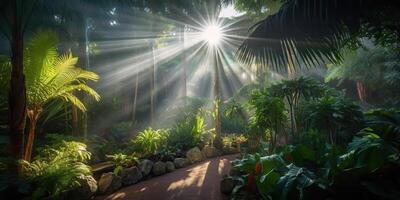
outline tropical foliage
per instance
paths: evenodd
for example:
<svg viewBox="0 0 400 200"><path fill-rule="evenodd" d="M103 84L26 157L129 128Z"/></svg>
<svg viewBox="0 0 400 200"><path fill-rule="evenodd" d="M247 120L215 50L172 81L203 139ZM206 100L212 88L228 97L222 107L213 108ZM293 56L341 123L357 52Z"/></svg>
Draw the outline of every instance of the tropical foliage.
<svg viewBox="0 0 400 200"><path fill-rule="evenodd" d="M80 185L79 181L92 174L90 167L86 165L87 161L90 159L91 155L86 149L86 145L80 142L64 140L60 141L55 141L50 145L40 149L39 153L32 162L23 161L24 173L27 178L34 186L34 190L32 196L33 199L49 198L60 198L68 191Z"/></svg>
<svg viewBox="0 0 400 200"><path fill-rule="evenodd" d="M204 118L201 114L193 115L189 115L181 121L177 122L174 127L169 134L167 141L169 146L176 146L183 150L187 150L198 145L201 141L203 133L205 133L205 122Z"/></svg>
<svg viewBox="0 0 400 200"><path fill-rule="evenodd" d="M361 197L365 199L396 199L398 188L397 184L400 177L392 171L399 167L399 156L398 143L393 141L398 135L397 111L389 111L379 110L367 114L370 118L366 123L370 126L360 131L348 145L346 150L330 145L310 146L306 144L299 144L282 149L279 153L267 156L249 155L243 159L234 161L232 166L242 174L237 178L240 182L234 191L236 197L240 197L244 191L255 193L258 198L267 199L307 199ZM384 128L385 132L377 131L377 127Z"/></svg>
<svg viewBox="0 0 400 200"><path fill-rule="evenodd" d="M267 138L270 143L269 152L272 153L275 149L277 143L278 135L284 132L284 126L287 119L287 111L284 103L282 99L278 97L274 97L269 94L268 89L263 91L255 91L252 96L250 103L254 109L254 114L250 120L249 124L251 132L259 136L259 139L263 138Z"/></svg>
<svg viewBox="0 0 400 200"><path fill-rule="evenodd" d="M155 153L161 146L162 144L166 142L166 137L168 133L167 130L161 130L163 129L155 130L154 130L150 127L141 132L132 140L131 141L132 146L133 144L133 149L144 156L148 156Z"/></svg>
<svg viewBox="0 0 400 200"><path fill-rule="evenodd" d="M396 105L397 98L397 94L392 92L398 90L399 80L399 69L398 67L400 62L398 52L390 48L386 48L381 46L374 46L368 41L363 42L363 47L356 50L347 49L343 50L344 58L344 62L336 65L328 65L328 71L325 81L339 80L339 85L343 85L343 81L350 80L356 82L357 93L360 101L379 105L391 103Z"/></svg>
<svg viewBox="0 0 400 200"><path fill-rule="evenodd" d="M27 115L30 121L30 126L27 144L25 148L24 159L30 162L35 134L36 124L43 111L43 107L50 103L53 99L61 99L66 102L70 103L83 111L87 110L84 105L74 92L78 91L82 91L93 97L98 101L100 97L95 91L86 84L87 80L95 81L99 78L97 74L75 67L78 59L72 56L70 52L63 55L58 55L58 41L57 34L52 31L38 31L29 42L24 53L24 65L26 81L27 105ZM9 66L6 64L1 64L4 66Z"/></svg>
<svg viewBox="0 0 400 200"><path fill-rule="evenodd" d="M357 132L362 126L363 122L363 115L359 106L353 102L340 96L325 96L312 101L311 101L305 105L305 118L311 128L314 128L328 135L330 143L335 144L341 141L346 141L346 138L351 138L353 133Z"/></svg>
<svg viewBox="0 0 400 200"><path fill-rule="evenodd" d="M342 60L341 49L346 46L359 46L359 38L365 37L373 39L378 43L388 47L399 41L397 37L399 26L396 22L399 16L397 14L393 15L400 8L396 1L387 1L384 3L378 0L346 1L314 0L288 0L283 3L278 12L257 23L253 28L250 35L244 42L240 48L238 54L239 59L250 64L253 62L264 63L259 66L268 67L285 71L287 63L293 63L296 68L301 69L306 67L322 65L327 60L334 63L337 63Z"/></svg>

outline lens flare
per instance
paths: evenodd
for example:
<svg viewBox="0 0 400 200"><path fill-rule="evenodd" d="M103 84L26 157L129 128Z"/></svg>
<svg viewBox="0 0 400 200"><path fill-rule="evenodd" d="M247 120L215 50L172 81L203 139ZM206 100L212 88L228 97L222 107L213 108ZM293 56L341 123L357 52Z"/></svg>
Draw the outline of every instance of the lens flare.
<svg viewBox="0 0 400 200"><path fill-rule="evenodd" d="M201 36L202 40L206 41L209 45L213 46L217 46L220 42L223 36L223 34L221 28L216 24L209 24L203 29L202 34Z"/></svg>

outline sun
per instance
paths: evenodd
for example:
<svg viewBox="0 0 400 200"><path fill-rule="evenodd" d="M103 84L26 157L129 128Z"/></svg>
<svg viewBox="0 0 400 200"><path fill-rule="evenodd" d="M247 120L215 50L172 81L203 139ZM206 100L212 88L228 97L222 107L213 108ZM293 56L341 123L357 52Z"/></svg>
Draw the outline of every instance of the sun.
<svg viewBox="0 0 400 200"><path fill-rule="evenodd" d="M223 33L221 27L214 23L208 25L203 28L201 36L202 40L206 41L209 45L213 46L217 46L220 43L223 36Z"/></svg>

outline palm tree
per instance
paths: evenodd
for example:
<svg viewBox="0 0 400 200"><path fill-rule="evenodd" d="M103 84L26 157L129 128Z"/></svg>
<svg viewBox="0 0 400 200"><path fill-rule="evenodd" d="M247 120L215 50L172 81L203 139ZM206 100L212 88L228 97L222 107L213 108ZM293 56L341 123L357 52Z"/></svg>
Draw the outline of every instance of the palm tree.
<svg viewBox="0 0 400 200"><path fill-rule="evenodd" d="M69 52L62 55L57 54L58 39L56 33L52 31L38 31L29 42L24 52L24 71L26 79L27 103L26 110L30 122L28 138L24 151L23 159L27 161L31 160L33 145L35 134L36 125L45 105L58 98L71 103L82 111L86 110L84 104L74 94L75 91L82 91L93 97L98 101L100 97L96 92L86 84L87 80L97 81L99 78L97 74L75 67L78 59Z"/></svg>
<svg viewBox="0 0 400 200"><path fill-rule="evenodd" d="M398 21L400 18L399 8L400 9L399 1L393 0L382 1L376 0L342 1L330 0L287 0L281 7L278 12L266 18L258 23L252 28L252 32L239 49L238 54L238 58L247 63L257 62L263 64L260 66L268 66L280 70L286 68L287 63L294 63L296 68L300 68L304 63L308 66L316 66L327 61L334 63L339 63L342 59L341 48L350 44L359 45L359 38L363 37L372 38L379 44L388 45L392 45L399 42L400 28Z"/></svg>

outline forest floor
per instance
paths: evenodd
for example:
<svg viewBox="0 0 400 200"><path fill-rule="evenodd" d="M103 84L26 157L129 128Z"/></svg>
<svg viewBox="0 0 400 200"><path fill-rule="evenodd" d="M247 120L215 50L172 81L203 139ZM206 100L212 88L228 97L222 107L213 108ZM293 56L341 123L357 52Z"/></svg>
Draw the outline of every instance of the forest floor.
<svg viewBox="0 0 400 200"><path fill-rule="evenodd" d="M146 180L143 181L131 186L125 187L112 194L97 197L96 200L120 200L124 199L137 200L221 200L228 199L228 197L223 195L220 191L220 183L223 175L228 174L230 166L230 161L234 160L239 155L230 155L213 158L184 168L178 169L173 172Z"/></svg>

